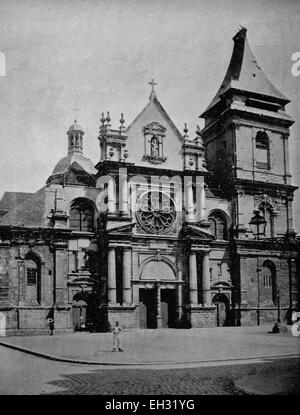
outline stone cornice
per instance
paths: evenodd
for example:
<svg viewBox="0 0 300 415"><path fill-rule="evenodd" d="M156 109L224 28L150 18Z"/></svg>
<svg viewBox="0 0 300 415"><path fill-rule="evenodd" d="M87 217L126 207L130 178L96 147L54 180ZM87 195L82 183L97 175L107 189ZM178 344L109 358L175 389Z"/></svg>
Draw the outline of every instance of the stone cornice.
<svg viewBox="0 0 300 415"><path fill-rule="evenodd" d="M71 230L64 228L43 228L25 227L17 226L5 225L0 227L0 244L24 244L35 245L52 244L55 242L62 242L64 243L70 239Z"/></svg>
<svg viewBox="0 0 300 415"><path fill-rule="evenodd" d="M268 182L256 181L245 179L237 178L233 178L232 181L234 185L240 185L244 188L252 188L256 190L260 188L263 190L268 189L272 190L273 189L286 191L284 192L288 193L292 193L299 188L298 187L298 186L289 185L281 183L274 183Z"/></svg>

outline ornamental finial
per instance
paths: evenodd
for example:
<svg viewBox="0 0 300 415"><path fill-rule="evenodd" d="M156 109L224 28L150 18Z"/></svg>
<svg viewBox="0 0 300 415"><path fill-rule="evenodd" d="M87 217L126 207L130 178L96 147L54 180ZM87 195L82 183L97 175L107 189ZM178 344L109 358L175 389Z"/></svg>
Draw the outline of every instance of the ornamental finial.
<svg viewBox="0 0 300 415"><path fill-rule="evenodd" d="M124 126L125 120L123 114L124 113L121 113L120 124L120 128L119 126L121 132L124 128L125 130L125 124Z"/></svg>
<svg viewBox="0 0 300 415"><path fill-rule="evenodd" d="M188 131L187 123L184 123L184 127L183 130L184 134L184 138L188 138L188 133L187 135Z"/></svg>
<svg viewBox="0 0 300 415"><path fill-rule="evenodd" d="M111 120L109 111L107 111L106 122L107 122L107 126L110 126L110 122Z"/></svg>

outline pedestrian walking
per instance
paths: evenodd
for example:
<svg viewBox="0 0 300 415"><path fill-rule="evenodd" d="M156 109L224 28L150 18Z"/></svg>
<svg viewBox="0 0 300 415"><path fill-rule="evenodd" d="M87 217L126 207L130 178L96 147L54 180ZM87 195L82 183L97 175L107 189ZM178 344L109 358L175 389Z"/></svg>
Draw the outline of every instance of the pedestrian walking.
<svg viewBox="0 0 300 415"><path fill-rule="evenodd" d="M85 331L86 327L85 322L83 316L80 316L80 324L79 322L80 326L80 331Z"/></svg>
<svg viewBox="0 0 300 415"><path fill-rule="evenodd" d="M52 318L48 318L49 329L50 331L50 335L53 335L54 327L54 320Z"/></svg>
<svg viewBox="0 0 300 415"><path fill-rule="evenodd" d="M48 326L49 324L50 335L53 335L54 327L54 307L51 307L48 313L47 318Z"/></svg>
<svg viewBox="0 0 300 415"><path fill-rule="evenodd" d="M121 353L123 350L121 339L121 336L122 328L119 323L119 321L117 321L116 320L115 325L112 329L113 335L113 347L112 351L117 351L118 349Z"/></svg>

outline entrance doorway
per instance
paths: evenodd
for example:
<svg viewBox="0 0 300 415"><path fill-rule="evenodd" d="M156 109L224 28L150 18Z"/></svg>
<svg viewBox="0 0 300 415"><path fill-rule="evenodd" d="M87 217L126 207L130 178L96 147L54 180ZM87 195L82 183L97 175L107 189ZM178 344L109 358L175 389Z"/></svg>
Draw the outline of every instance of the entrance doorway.
<svg viewBox="0 0 300 415"><path fill-rule="evenodd" d="M176 317L176 290L174 289L161 289L161 309L162 327L165 328L169 328L174 327L174 325Z"/></svg>
<svg viewBox="0 0 300 415"><path fill-rule="evenodd" d="M230 307L229 305L229 301L226 295L222 294L217 294L212 298L212 303L216 305L216 324L218 327L227 326L229 325L229 311Z"/></svg>
<svg viewBox="0 0 300 415"><path fill-rule="evenodd" d="M74 331L79 331L86 330L86 314L87 304L84 300L80 300L75 302L74 302L72 306L72 313L73 325Z"/></svg>
<svg viewBox="0 0 300 415"><path fill-rule="evenodd" d="M139 318L140 328L157 328L157 298L155 289L139 289Z"/></svg>

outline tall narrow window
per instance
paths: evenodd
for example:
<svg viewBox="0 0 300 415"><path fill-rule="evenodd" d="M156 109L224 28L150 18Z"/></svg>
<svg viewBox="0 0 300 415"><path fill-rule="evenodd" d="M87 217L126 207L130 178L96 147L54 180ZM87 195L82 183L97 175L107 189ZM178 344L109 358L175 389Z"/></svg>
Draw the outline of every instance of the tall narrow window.
<svg viewBox="0 0 300 415"><path fill-rule="evenodd" d="M37 268L27 268L27 284L30 285L36 285L37 281Z"/></svg>
<svg viewBox="0 0 300 415"><path fill-rule="evenodd" d="M256 146L256 167L258 168L265 169L269 169L269 138L265 131L258 131L256 135L256 140L255 138Z"/></svg>
<svg viewBox="0 0 300 415"><path fill-rule="evenodd" d="M26 277L25 296L27 302L32 303L32 302L36 303L36 302L40 304L41 300L41 267L40 260L36 256L32 254L28 254L24 262L25 268Z"/></svg>
<svg viewBox="0 0 300 415"><path fill-rule="evenodd" d="M275 264L269 260L264 261L260 275L260 283L261 289L260 296L260 300L270 303L273 302L276 306L277 302L277 288L276 269Z"/></svg>
<svg viewBox="0 0 300 415"><path fill-rule="evenodd" d="M94 208L88 200L84 199L78 199L72 204L70 212L70 228L75 231L81 231L92 232L94 229Z"/></svg>
<svg viewBox="0 0 300 415"><path fill-rule="evenodd" d="M228 224L225 215L218 211L215 211L210 214L208 219L211 225L210 228L211 233L215 236L216 239L221 240L227 240L228 238Z"/></svg>

